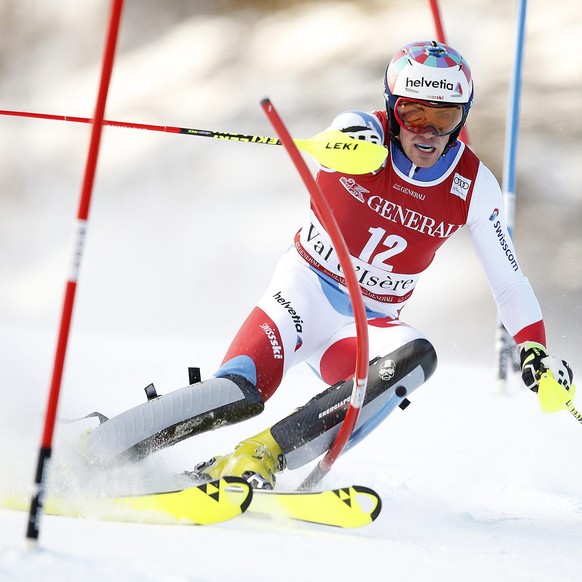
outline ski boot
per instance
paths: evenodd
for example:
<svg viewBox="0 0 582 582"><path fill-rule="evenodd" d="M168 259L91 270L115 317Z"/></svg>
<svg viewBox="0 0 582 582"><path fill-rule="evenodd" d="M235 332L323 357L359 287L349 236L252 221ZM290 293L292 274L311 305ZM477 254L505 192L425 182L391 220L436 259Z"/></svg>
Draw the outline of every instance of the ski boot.
<svg viewBox="0 0 582 582"><path fill-rule="evenodd" d="M284 470L286 465L282 451L268 429L259 434L242 441L236 446L234 451L224 456L217 456L207 461L197 464L193 471L187 473L189 477L199 480L212 480L227 476L234 476L241 477L249 482L254 489L273 489L276 481L275 474Z"/></svg>

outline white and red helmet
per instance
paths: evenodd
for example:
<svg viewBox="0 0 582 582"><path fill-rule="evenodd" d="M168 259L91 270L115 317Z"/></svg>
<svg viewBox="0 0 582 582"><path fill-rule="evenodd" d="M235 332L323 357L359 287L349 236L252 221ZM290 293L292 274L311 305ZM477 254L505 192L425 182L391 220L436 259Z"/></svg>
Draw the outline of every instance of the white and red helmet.
<svg viewBox="0 0 582 582"><path fill-rule="evenodd" d="M419 41L405 45L394 54L387 68L384 80L384 90L387 109L390 120L391 132L394 136L398 135L400 128L394 117L394 106L400 97L429 102L427 104L439 105L448 104L462 105L463 109L462 121L450 137L449 144L455 142L465 122L473 100L473 84L469 66L462 56L456 50L445 44L434 41Z"/></svg>

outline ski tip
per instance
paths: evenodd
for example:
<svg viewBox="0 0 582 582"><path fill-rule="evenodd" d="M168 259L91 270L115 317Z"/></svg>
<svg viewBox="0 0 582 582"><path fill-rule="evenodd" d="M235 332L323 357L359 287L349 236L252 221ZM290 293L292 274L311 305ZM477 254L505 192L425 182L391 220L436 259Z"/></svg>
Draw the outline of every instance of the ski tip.
<svg viewBox="0 0 582 582"><path fill-rule="evenodd" d="M253 496L253 501L249 511L280 517L284 517L316 524L344 528L358 528L369 524L376 520L381 511L382 505L380 496L373 490L368 487L356 485L335 489L325 489L321 491L276 491L255 490Z"/></svg>
<svg viewBox="0 0 582 582"><path fill-rule="evenodd" d="M244 479L240 477L226 476L221 478L227 485L227 489L232 488L240 490L246 493L246 496L243 502L241 503L240 508L241 513L244 513L249 507L252 501L253 493L253 489L251 485Z"/></svg>
<svg viewBox="0 0 582 582"><path fill-rule="evenodd" d="M380 514L382 509L382 501L380 496L377 492L370 488L365 486L355 485L352 487L354 491L367 497L375 503L370 509L368 513L371 521L375 521Z"/></svg>

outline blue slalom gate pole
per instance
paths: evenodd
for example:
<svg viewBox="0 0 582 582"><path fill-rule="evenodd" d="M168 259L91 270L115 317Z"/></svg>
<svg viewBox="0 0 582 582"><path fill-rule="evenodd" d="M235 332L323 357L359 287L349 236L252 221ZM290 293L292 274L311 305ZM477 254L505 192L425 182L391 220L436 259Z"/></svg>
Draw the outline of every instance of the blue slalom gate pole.
<svg viewBox="0 0 582 582"><path fill-rule="evenodd" d="M527 0L520 0L518 8L514 66L510 85L508 115L506 128L502 186L508 229L512 237L515 225L516 197L516 163L519 128L521 85L526 19ZM511 366L513 371L519 371L520 367L517 353L514 342L501 322L499 322L497 332L498 373L497 382L499 391L505 390L507 381L508 370Z"/></svg>

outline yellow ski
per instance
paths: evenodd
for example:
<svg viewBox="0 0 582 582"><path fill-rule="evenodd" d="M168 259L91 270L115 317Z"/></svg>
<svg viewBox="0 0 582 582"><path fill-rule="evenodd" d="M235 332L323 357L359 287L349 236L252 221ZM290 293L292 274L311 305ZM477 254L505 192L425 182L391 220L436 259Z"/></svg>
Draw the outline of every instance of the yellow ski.
<svg viewBox="0 0 582 582"><path fill-rule="evenodd" d="M278 516L331 526L346 528L358 528L369 524L377 518L381 510L381 498L376 492L369 488L356 485L345 488L315 492L283 492L264 490L255 490L249 511L255 513L267 514L274 517Z"/></svg>
<svg viewBox="0 0 582 582"><path fill-rule="evenodd" d="M47 496L42 513L55 516L150 524L197 525L213 524L227 521L248 512L343 528L358 528L372 523L380 513L382 504L379 495L370 488L356 485L338 489L311 492L295 491L287 492L252 489L249 483L239 477L224 477L218 480L194 485L180 490L147 494L110 497L65 497ZM0 499L0 507L28 512L31 498L20 493L7 495Z"/></svg>
<svg viewBox="0 0 582 582"><path fill-rule="evenodd" d="M175 491L113 497L89 497L83 498L49 497L45 501L44 514L67 517L100 519L110 521L135 522L153 524L171 524L202 525L218 523L229 520L242 514L248 508L252 498L252 487L244 480L232 476ZM21 495L13 494L5 498L1 504L5 508L27 511L30 501Z"/></svg>

